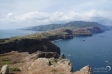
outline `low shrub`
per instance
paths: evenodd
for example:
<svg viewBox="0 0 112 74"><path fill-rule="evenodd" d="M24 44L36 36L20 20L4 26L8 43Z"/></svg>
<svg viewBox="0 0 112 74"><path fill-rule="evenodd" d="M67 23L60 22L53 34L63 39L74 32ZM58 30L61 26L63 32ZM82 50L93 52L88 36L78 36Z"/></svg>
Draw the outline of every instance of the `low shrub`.
<svg viewBox="0 0 112 74"><path fill-rule="evenodd" d="M51 72L57 72L57 70L56 69L52 69Z"/></svg>
<svg viewBox="0 0 112 74"><path fill-rule="evenodd" d="M22 71L18 68L16 67L13 67L9 68L9 71Z"/></svg>

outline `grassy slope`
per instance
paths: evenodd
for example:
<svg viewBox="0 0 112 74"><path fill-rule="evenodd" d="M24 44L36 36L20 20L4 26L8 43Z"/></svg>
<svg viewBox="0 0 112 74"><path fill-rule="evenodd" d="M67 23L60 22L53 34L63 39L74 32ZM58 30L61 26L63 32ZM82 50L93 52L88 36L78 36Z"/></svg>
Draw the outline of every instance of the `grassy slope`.
<svg viewBox="0 0 112 74"><path fill-rule="evenodd" d="M17 40L26 39L26 38L29 39L42 39L50 37L49 36L62 35L69 34L66 32L61 31L62 29L59 30L55 30L47 32L37 33L29 35L23 36L18 36L4 39L0 39L0 43L10 42L13 41Z"/></svg>

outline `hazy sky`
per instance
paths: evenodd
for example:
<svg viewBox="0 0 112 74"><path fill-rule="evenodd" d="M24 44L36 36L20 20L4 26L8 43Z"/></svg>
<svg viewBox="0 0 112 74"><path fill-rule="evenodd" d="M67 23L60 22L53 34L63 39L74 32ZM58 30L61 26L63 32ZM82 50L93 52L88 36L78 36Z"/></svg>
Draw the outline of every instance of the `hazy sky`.
<svg viewBox="0 0 112 74"><path fill-rule="evenodd" d="M100 23L106 25L112 25L112 0L0 0L0 29L15 29L25 27L37 25L42 25L54 23L65 23L71 21L92 21Z"/></svg>

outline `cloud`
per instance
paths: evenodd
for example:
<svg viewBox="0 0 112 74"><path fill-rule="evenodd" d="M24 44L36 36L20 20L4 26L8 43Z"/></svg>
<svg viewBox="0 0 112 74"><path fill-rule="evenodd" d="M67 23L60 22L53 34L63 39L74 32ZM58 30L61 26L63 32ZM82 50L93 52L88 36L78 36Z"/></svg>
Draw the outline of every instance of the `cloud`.
<svg viewBox="0 0 112 74"><path fill-rule="evenodd" d="M35 12L31 12L20 15L15 16L16 23L17 22L25 22L23 21L30 22L34 22L35 20L35 22L39 20L44 20L49 18L49 14L44 12L43 12L33 11Z"/></svg>
<svg viewBox="0 0 112 74"><path fill-rule="evenodd" d="M70 0L57 0L59 1L53 0L32 0L34 1L28 0L0 0L0 27L6 27L6 26L7 24L9 28L9 25L13 27L14 26L18 28L19 26L22 27L30 26L35 25L42 25L54 23L65 23L71 21L92 21L107 25L111 25L112 21L112 14L111 16L112 10L111 8L112 2L111 0L104 0L100 1L96 0ZM5 23L6 25L4 25Z"/></svg>
<svg viewBox="0 0 112 74"><path fill-rule="evenodd" d="M14 14L11 12L6 15L9 17L13 15Z"/></svg>
<svg viewBox="0 0 112 74"><path fill-rule="evenodd" d="M71 11L67 13L61 12L56 12L52 13L42 12L37 11L25 13L26 14L16 15L16 13L13 13L11 12L5 15L5 17L1 19L0 20L1 21L6 23L7 22L18 22L16 23L20 22L35 23L37 23L37 25L44 24L54 23L58 23L62 22L65 23L71 21L75 21L79 20L86 21L96 21L94 17L100 17L101 20L101 18L112 19L111 17L112 17L111 15L106 15L108 14L112 14L109 12L103 11L93 10L89 10L91 11L79 12L81 13L77 12ZM106 19L105 21L107 21Z"/></svg>

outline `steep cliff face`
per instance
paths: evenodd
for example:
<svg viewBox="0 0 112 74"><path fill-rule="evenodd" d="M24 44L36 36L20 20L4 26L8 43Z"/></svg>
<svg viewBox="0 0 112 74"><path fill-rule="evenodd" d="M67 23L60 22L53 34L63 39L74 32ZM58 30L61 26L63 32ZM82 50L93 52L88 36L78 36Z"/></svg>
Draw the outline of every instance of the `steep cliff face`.
<svg viewBox="0 0 112 74"><path fill-rule="evenodd" d="M23 39L19 40L16 40L3 43L0 44L0 54L12 51L25 52L33 53L37 51L53 52L58 52L56 53L60 54L60 51L59 46L58 48L55 44L51 43L48 39L37 39L39 40L35 39Z"/></svg>
<svg viewBox="0 0 112 74"><path fill-rule="evenodd" d="M80 28L76 30L73 30L73 35L76 36L92 36L93 34L105 32L104 31L101 27L95 26L91 26L93 27Z"/></svg>
<svg viewBox="0 0 112 74"><path fill-rule="evenodd" d="M74 37L75 36L92 36L92 33L88 30L86 28L83 28L75 30L73 32Z"/></svg>
<svg viewBox="0 0 112 74"><path fill-rule="evenodd" d="M85 28L88 30L93 34L97 33L101 33L105 31L100 27L96 26L94 26L92 27Z"/></svg>

